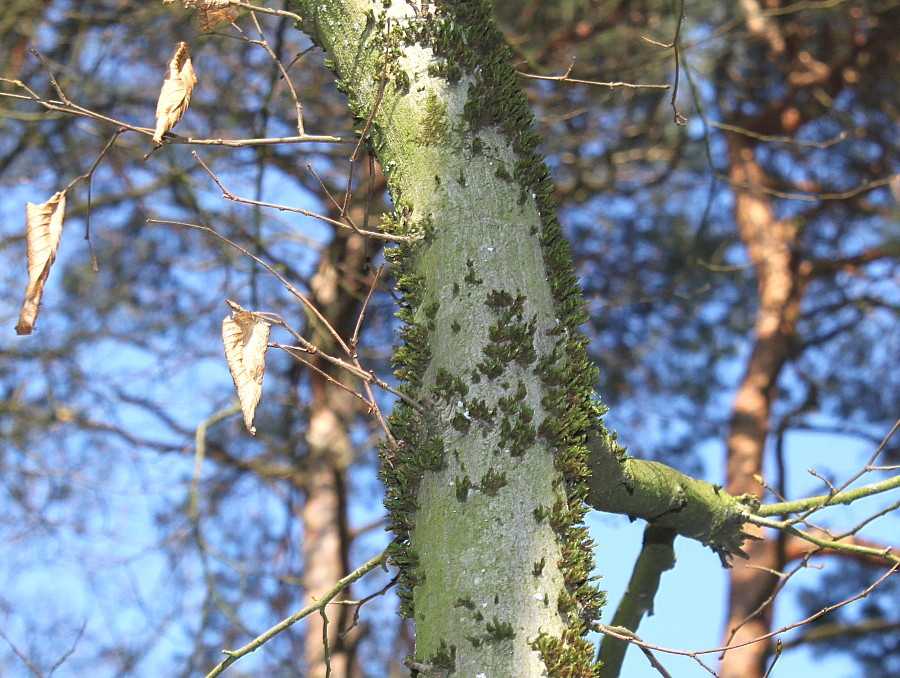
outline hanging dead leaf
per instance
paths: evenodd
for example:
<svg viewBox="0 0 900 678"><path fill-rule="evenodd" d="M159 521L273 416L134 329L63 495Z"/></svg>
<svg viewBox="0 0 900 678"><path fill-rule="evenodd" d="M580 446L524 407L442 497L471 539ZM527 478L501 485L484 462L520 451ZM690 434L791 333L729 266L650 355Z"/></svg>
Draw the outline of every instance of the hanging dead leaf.
<svg viewBox="0 0 900 678"><path fill-rule="evenodd" d="M246 427L251 434L256 435L256 430L253 423L256 407L260 399L265 368L265 356L270 329L270 325L254 314L241 308L236 303L228 302L236 310L222 321L222 337L227 363L238 394Z"/></svg>
<svg viewBox="0 0 900 678"><path fill-rule="evenodd" d="M156 126L153 139L157 145L161 144L164 134L175 126L188 107L193 89L197 82L196 76L193 69L187 44L183 42L179 42L168 65L168 71L161 90L156 112Z"/></svg>
<svg viewBox="0 0 900 678"><path fill-rule="evenodd" d="M200 29L205 32L210 30L218 24L225 21L232 22L239 16L240 11L239 7L234 6L234 0L182 0L185 7L192 6L196 8L199 25ZM163 4L170 4L176 0L163 0Z"/></svg>
<svg viewBox="0 0 900 678"><path fill-rule="evenodd" d="M15 329L18 335L27 335L33 331L45 283L52 265L55 259L62 228L65 206L65 190L55 193L48 201L41 204L26 203L26 232L28 283L18 322Z"/></svg>

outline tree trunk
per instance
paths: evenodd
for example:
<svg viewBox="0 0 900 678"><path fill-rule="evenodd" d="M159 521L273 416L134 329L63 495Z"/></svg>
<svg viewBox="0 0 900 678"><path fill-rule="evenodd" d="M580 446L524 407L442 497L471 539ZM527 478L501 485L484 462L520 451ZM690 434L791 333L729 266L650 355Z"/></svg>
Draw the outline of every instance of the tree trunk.
<svg viewBox="0 0 900 678"><path fill-rule="evenodd" d="M301 548L303 570L301 578L307 604L319 597L349 572L348 555L350 544L347 521L346 468L354 456L349 429L358 412L358 402L352 395L328 382L320 373L310 369L312 401L309 410L309 423L306 436L307 456L303 459L304 497L300 513L303 529ZM336 233L322 256L310 284L311 299L322 314L346 341L351 337L366 288L366 244L360 236ZM333 606L327 609L328 629L327 657L323 635L325 620L320 614L308 617L304 640L304 656L309 678L352 678L356 673L354 662L355 637L343 635L349 626L351 609L344 606ZM309 322L312 342L326 353L335 354L334 340L314 318ZM353 380L325 360L310 357L313 364L336 380L348 383L348 387L355 388Z"/></svg>
<svg viewBox="0 0 900 678"><path fill-rule="evenodd" d="M411 3L297 2L306 30L327 50L361 129L371 117L367 138L388 179L395 210L385 227L408 241L392 252L404 301L399 315L405 323L394 359L406 393L419 404L398 406L390 422L398 444L385 452L384 475L391 521L397 537L392 560L401 567L401 612L414 617L418 668L444 675L512 677L595 676L586 622L597 617L601 596L590 584L591 554L584 527L585 434L598 412L591 396L595 373L585 359L583 337L576 332L584 317L568 251L555 219L547 171L537 154L527 103L518 87L504 43L482 1L448 2L416 9Z"/></svg>
<svg viewBox="0 0 900 678"><path fill-rule="evenodd" d="M795 265L795 231L790 223L775 219L769 197L757 187L765 186L765 175L754 157L753 146L745 136L728 134L729 177L734 183L735 206L734 215L739 234L756 273L758 288L758 307L754 330L754 341L745 372L735 396L727 441L726 490L730 495L755 494L762 497L762 488L753 476L762 476L765 445L769 431L771 407L779 374L792 352L802 286ZM767 633L771 626L772 604L765 604L779 579L770 572L780 570L775 544L768 540L747 542L745 550L750 559L736 562L729 576L728 618L724 640L726 644L746 642ZM752 678L763 675L769 643L764 641L728 651L721 662L721 678ZM756 537L762 537L761 530L748 524L745 529Z"/></svg>

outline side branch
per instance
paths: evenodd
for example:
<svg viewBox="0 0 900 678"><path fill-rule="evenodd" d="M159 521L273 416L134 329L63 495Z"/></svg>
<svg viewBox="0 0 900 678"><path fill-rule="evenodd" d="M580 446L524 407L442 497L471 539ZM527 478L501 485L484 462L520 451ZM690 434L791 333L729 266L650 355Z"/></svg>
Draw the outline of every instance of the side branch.
<svg viewBox="0 0 900 678"><path fill-rule="evenodd" d="M615 439L592 434L588 441L590 452L589 458L592 474L588 482L588 504L598 510L627 515L632 518L641 518L660 527L671 528L679 534L699 541L711 547L727 566L726 557L737 555L747 557L740 545L750 537L740 529L747 519L759 507L756 495L731 496L718 486L683 474L661 463L638 460L628 456Z"/></svg>
<svg viewBox="0 0 900 678"><path fill-rule="evenodd" d="M661 463L630 458L614 438L592 434L588 441L590 451L589 460L592 474L588 482L588 504L597 510L643 519L658 527L671 529L683 536L697 540L713 549L721 558L723 565L728 566L728 558L735 556L746 557L741 544L751 537L741 529L746 522L778 530L805 540L821 548L878 558L890 563L899 563L900 559L889 549L848 543L838 538L828 538L800 530L792 526L802 518L782 521L772 520L768 516L816 510L826 506L851 503L857 499L900 487L900 476L833 494L761 506L755 494L732 496L717 485L685 475Z"/></svg>
<svg viewBox="0 0 900 678"><path fill-rule="evenodd" d="M887 479L856 488L829 495L824 495L760 506L754 513L757 517L765 517L795 513L841 504L849 504L858 499L900 487L900 474Z"/></svg>
<svg viewBox="0 0 900 678"><path fill-rule="evenodd" d="M900 563L900 557L891 554L891 547L881 548L875 548L854 544L848 544L838 540L822 538L808 532L800 530L792 526L789 521L777 521L750 514L747 521L761 526L771 528L792 535L823 548L850 553L879 557L889 562Z"/></svg>
<svg viewBox="0 0 900 678"><path fill-rule="evenodd" d="M653 602L658 589L662 573L674 567L675 559L673 544L676 534L674 530L648 525L645 531L642 549L635 563L631 579L612 620L611 627L631 632L638 628L643 617L653 613ZM627 643L612 636L605 635L600 644L598 659L601 664L600 678L614 678L619 676L627 647Z"/></svg>

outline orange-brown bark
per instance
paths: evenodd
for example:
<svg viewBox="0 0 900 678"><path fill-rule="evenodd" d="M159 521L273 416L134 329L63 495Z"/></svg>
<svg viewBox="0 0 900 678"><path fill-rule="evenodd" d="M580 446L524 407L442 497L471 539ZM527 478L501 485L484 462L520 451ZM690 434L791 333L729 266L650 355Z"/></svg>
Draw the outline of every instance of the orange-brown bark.
<svg viewBox="0 0 900 678"><path fill-rule="evenodd" d="M346 478L347 467L353 456L349 427L358 412L359 401L350 394L327 381L321 374L310 371L312 401L309 408L309 422L306 436L307 454L302 463L304 499L300 514L303 525L301 552L303 564L302 581L307 603L329 589L349 571ZM313 302L346 342L352 334L361 302L366 292L366 245L359 236L338 233L324 252L310 284ZM359 674L354 662L355 637L343 634L351 624L351 608L336 605L327 608L328 638L327 662L323 633L325 621L320 614L308 617L304 638L304 663L308 668L308 678L352 678ZM339 350L330 334L311 320L308 334L320 349L333 354ZM351 388L359 388L348 376L324 361L317 361L316 366Z"/></svg>
<svg viewBox="0 0 900 678"><path fill-rule="evenodd" d="M734 219L757 278L758 306L752 350L734 400L727 442L726 489L730 494L763 493L753 476L762 474L766 440L769 433L771 408L778 377L793 348L802 287L794 256L796 233L789 223L775 219L769 197L757 187L765 186L765 174L755 159L752 144L744 136L728 135L729 176L735 186ZM778 571L777 550L764 540L747 543L745 548L750 560L736 563L730 571L728 613L724 639L726 643L743 643L770 631L772 606L759 607L772 595L778 577L762 568ZM726 652L720 666L722 678L750 678L763 675L767 644L760 642ZM762 537L758 528L748 525L744 528L754 536Z"/></svg>
<svg viewBox="0 0 900 678"><path fill-rule="evenodd" d="M761 497L762 489L753 477L762 474L763 458L770 425L771 409L781 371L797 347L796 324L804 288L809 280L852 269L890 254L885 247L874 247L844 259L802 259L792 221L776 219L770 196L763 190L770 182L754 154L755 142L749 136L727 133L728 173L734 196L734 220L755 272L758 286L758 305L752 349L733 403L727 442L726 488L732 494L754 493ZM725 115L725 122L758 135L790 136L815 115L814 108L800 103L814 98L809 92L835 97L848 83L844 77L856 73L871 40L884 39L875 32L836 33L849 42L813 55L802 39L811 35L799 16L782 19L765 11L780 6L776 0L741 0L749 33L766 48L766 57L785 85L776 97L759 99L757 112L743 115L736 109ZM747 544L748 561L738 562L730 573L728 615L724 636L725 643L744 643L771 631L772 597L779 577L765 570L781 571L785 563L808 554L810 548L791 538L779 543L771 539ZM728 651L722 660L720 674L724 678L761 678L769 645L767 641ZM829 552L846 557L844 552Z"/></svg>

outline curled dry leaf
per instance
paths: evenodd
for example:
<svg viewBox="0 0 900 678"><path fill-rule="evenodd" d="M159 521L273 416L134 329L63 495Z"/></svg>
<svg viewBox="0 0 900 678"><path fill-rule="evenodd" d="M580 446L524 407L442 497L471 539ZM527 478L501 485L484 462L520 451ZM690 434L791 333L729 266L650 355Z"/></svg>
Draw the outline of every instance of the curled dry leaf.
<svg viewBox="0 0 900 678"><path fill-rule="evenodd" d="M183 42L179 42L168 65L168 71L161 90L156 112L156 126L153 139L157 145L161 144L163 135L174 127L188 107L193 89L197 81L192 65L187 44Z"/></svg>
<svg viewBox="0 0 900 678"><path fill-rule="evenodd" d="M65 191L55 193L48 201L41 204L26 203L26 232L28 283L18 322L15 329L18 335L27 335L33 331L45 282L55 258L62 229L65 206Z"/></svg>
<svg viewBox="0 0 900 678"><path fill-rule="evenodd" d="M240 11L239 7L234 6L234 0L182 0L186 7L191 6L196 8L199 25L200 29L205 32L210 30L216 25L225 21L232 22L238 17ZM170 4L176 0L163 0L163 4Z"/></svg>
<svg viewBox="0 0 900 678"><path fill-rule="evenodd" d="M250 433L255 435L256 431L253 422L256 408L260 398L265 367L264 361L270 329L270 325L251 312L245 310L234 304L235 312L222 320L222 336L226 360L238 394L246 427Z"/></svg>

